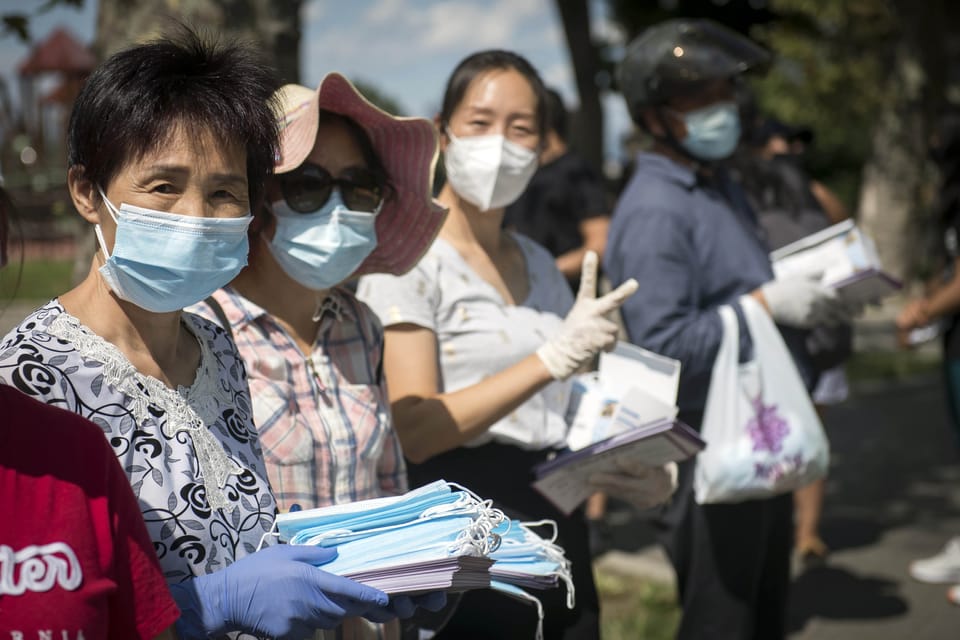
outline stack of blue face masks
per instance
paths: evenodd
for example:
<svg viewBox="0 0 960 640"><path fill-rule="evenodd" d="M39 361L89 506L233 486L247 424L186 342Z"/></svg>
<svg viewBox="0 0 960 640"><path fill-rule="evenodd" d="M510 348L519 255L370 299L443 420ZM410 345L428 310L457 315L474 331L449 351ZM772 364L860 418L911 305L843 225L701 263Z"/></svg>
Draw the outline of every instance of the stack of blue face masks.
<svg viewBox="0 0 960 640"><path fill-rule="evenodd" d="M508 519L488 501L459 486L440 480L400 496L376 499L278 515L275 525L279 539L285 543L337 547L339 557L322 567L327 571L351 578L391 593L414 593L439 590L456 591L489 586L513 597L533 602L543 618L541 603L524 589L556 588L561 580L566 583L568 606L573 607L574 590L568 561L562 548L555 544L557 527L553 521L526 523ZM545 540L531 528L552 525L552 536Z"/></svg>
<svg viewBox="0 0 960 640"><path fill-rule="evenodd" d="M574 593L570 570L570 562L566 559L564 550L555 544L556 530L554 521L541 521L534 523L524 523L514 520L499 525L493 532L500 537L500 546L489 554L496 563L491 569L493 580L527 588L543 589L556 587L561 579L567 584L569 607L573 607ZM531 526L552 526L554 532L550 539L544 539L532 530Z"/></svg>
<svg viewBox="0 0 960 640"><path fill-rule="evenodd" d="M413 593L438 590L461 590L489 586L492 561L488 555L500 544L500 536L493 531L506 521L504 514L471 493L442 481L437 481L401 496L377 499L277 515L276 526L280 540L287 543L337 547L338 555L334 561L323 566L324 570L357 580L391 593Z"/></svg>
<svg viewBox="0 0 960 640"><path fill-rule="evenodd" d="M555 543L557 535L556 523L550 520L527 523L511 520L499 525L493 532L500 537L500 545L489 554L496 562L490 570L492 588L513 597L532 602L537 607L539 618L537 640L542 640L543 609L539 600L524 589L556 588L561 580L565 583L567 591L567 606L572 609L576 600L571 573L571 563L565 556L564 549ZM545 540L530 527L552 526L552 536Z"/></svg>

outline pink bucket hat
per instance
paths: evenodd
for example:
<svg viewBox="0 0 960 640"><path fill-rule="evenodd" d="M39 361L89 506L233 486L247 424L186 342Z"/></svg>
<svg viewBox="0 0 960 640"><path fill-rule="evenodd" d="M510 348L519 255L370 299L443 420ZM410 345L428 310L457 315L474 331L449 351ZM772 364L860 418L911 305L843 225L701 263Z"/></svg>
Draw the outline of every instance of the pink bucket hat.
<svg viewBox="0 0 960 640"><path fill-rule="evenodd" d="M337 73L325 75L316 91L294 83L280 87L275 96L280 104L281 155L274 168L276 174L289 172L301 165L313 149L316 138L320 111L324 110L344 116L356 122L366 133L378 158L383 165L393 189L376 219L377 247L356 270L352 276L374 273L404 274L417 263L433 242L446 216L446 209L432 199L432 182L438 154L437 136L433 125L428 119L395 117L370 104L345 77Z"/></svg>

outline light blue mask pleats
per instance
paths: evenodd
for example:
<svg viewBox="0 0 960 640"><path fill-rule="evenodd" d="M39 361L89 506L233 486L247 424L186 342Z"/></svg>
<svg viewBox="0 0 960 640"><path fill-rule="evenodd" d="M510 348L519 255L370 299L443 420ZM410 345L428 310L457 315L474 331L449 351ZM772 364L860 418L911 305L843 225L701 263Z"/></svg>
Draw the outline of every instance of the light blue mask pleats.
<svg viewBox="0 0 960 640"><path fill-rule="evenodd" d="M275 526L279 540L290 543L336 547L339 556L322 569L341 575L367 574L391 567L465 556L494 560L489 570L491 587L518 598L536 603L542 621L542 607L537 599L524 590L556 588L562 580L566 585L568 607L573 607L575 597L570 564L560 546L556 544L556 524L549 520L527 523L508 519L501 511L463 487L440 480L403 495L277 515ZM534 529L551 527L545 538Z"/></svg>

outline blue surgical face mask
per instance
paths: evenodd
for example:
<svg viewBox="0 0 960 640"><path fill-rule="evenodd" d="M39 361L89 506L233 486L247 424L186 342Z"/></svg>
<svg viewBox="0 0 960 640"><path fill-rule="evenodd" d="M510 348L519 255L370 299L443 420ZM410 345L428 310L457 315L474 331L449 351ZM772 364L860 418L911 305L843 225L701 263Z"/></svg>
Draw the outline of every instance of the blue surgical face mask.
<svg viewBox="0 0 960 640"><path fill-rule="evenodd" d="M294 544L324 533L368 530L405 523L427 510L459 501L460 496L455 494L447 482L438 480L399 496L392 496L316 509L277 514L276 523L280 540Z"/></svg>
<svg viewBox="0 0 960 640"><path fill-rule="evenodd" d="M148 209L122 203L118 211L100 189L100 194L116 224L116 230L112 254L108 249L99 224L94 229L106 260L99 272L112 291L120 298L152 312L170 312L182 309L200 301L231 281L247 263L248 247L247 230L252 219L249 215L237 218L208 218L183 215Z"/></svg>
<svg viewBox="0 0 960 640"><path fill-rule="evenodd" d="M519 587L544 588L555 586L561 579L566 585L567 589L568 607L573 608L575 595L570 562L565 556L564 550L556 544L556 525L551 521L542 521L534 523L523 523L513 520L498 526L491 532L500 537L500 545L488 555L496 561L491 570L492 579L502 582L507 582ZM549 539L544 539L529 527L548 525L553 526L553 536Z"/></svg>
<svg viewBox="0 0 960 640"><path fill-rule="evenodd" d="M415 508L406 504L399 509L393 507L385 509L383 514L369 514L355 518L300 528L289 540L290 544L307 544L323 546L334 546L373 535L385 534L409 525L410 513L415 513L420 518L440 518L477 512L476 502L466 499L458 493L439 496Z"/></svg>
<svg viewBox="0 0 960 640"><path fill-rule="evenodd" d="M704 160L719 160L731 155L739 142L741 131L738 105L733 102L719 102L704 108L680 114L686 124L687 136L679 143L694 157Z"/></svg>
<svg viewBox="0 0 960 640"><path fill-rule="evenodd" d="M376 247L377 241L375 226L377 212L361 212L348 210L341 197L339 189L335 189L323 207L314 213L304 214L295 212L282 200L273 203L272 210L276 217L276 227L273 239L267 242L267 246L285 273L303 286L313 290L327 289L347 280Z"/></svg>
<svg viewBox="0 0 960 640"><path fill-rule="evenodd" d="M476 556L487 555L492 542L471 516L423 519L389 532L337 545L338 557L323 569L342 576L391 564L407 564L425 560L433 560L463 555Z"/></svg>
<svg viewBox="0 0 960 640"><path fill-rule="evenodd" d="M492 532L506 520L504 514L466 490L452 490L455 486L440 480L400 496L376 499L278 515L275 523L280 539L294 545L336 546L339 553L338 558L323 569L343 575L393 564L405 564L421 560L433 560L463 555L486 556L500 544L500 536Z"/></svg>

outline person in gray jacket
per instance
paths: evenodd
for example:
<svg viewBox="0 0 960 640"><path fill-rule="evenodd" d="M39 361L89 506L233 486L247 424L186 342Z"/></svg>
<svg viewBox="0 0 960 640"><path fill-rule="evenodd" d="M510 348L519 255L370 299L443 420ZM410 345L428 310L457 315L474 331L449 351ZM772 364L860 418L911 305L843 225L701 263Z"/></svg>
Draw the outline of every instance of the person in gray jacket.
<svg viewBox="0 0 960 640"><path fill-rule="evenodd" d="M743 193L716 163L732 154L741 134L734 84L741 73L767 63L768 53L742 36L709 21L677 19L651 26L629 45L619 71L620 86L634 123L654 139L652 151L638 154L633 175L613 213L604 265L613 285L635 277L641 284L640 294L626 301L621 310L630 342L682 361L678 417L699 430L714 361L724 332L717 308L732 304L740 322L741 360L749 356L752 346L737 299L744 295L753 295L775 319L807 383L815 382L803 347L805 328L848 320L848 312L835 294L810 276L775 281L764 236ZM682 614L678 638L774 640L785 636L790 553L792 545L792 502L790 494L732 504L696 505L692 490L693 462L681 465L679 489L661 517L662 541L677 572Z"/></svg>

